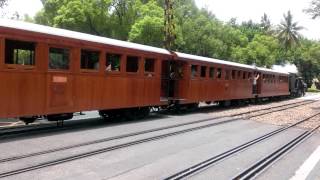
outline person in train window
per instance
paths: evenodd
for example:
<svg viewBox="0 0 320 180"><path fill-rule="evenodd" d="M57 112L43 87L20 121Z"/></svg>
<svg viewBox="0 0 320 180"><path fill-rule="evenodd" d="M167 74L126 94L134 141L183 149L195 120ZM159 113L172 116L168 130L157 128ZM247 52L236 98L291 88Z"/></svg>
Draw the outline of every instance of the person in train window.
<svg viewBox="0 0 320 180"><path fill-rule="evenodd" d="M221 74L222 75L220 70L218 69L217 73L217 77L220 78L221 78Z"/></svg>
<svg viewBox="0 0 320 180"><path fill-rule="evenodd" d="M257 94L257 82L260 76L260 74L255 74L253 78L253 94Z"/></svg>
<svg viewBox="0 0 320 180"><path fill-rule="evenodd" d="M175 79L176 78L176 74L175 71L172 71L170 74L170 79Z"/></svg>
<svg viewBox="0 0 320 180"><path fill-rule="evenodd" d="M112 72L112 67L111 63L106 67L106 71L110 72L111 70Z"/></svg>
<svg viewBox="0 0 320 180"><path fill-rule="evenodd" d="M97 70L99 70L99 62L96 62L94 65L94 69Z"/></svg>
<svg viewBox="0 0 320 180"><path fill-rule="evenodd" d="M179 78L183 78L183 69L184 68L180 67L178 69L178 74Z"/></svg>
<svg viewBox="0 0 320 180"><path fill-rule="evenodd" d="M192 78L193 76L193 78L197 76L197 70L196 69L192 69L191 76Z"/></svg>

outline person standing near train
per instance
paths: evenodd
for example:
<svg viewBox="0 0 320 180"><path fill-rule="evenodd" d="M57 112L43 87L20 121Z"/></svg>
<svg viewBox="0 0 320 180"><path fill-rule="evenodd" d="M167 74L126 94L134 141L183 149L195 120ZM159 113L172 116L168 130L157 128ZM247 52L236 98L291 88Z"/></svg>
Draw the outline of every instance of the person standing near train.
<svg viewBox="0 0 320 180"><path fill-rule="evenodd" d="M253 80L253 94L257 94L257 83L260 76L261 75L257 73L257 74L254 75Z"/></svg>

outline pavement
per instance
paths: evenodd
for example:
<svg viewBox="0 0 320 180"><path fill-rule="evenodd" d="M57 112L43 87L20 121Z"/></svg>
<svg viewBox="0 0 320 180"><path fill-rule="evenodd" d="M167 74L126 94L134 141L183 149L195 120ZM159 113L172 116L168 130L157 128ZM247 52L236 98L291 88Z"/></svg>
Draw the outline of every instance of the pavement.
<svg viewBox="0 0 320 180"><path fill-rule="evenodd" d="M12 176L5 179L52 179L56 180L69 179L85 180L90 179L112 179L116 180L127 179L163 179L193 165L236 146L279 128L278 126L245 120L241 120L212 127L167 138L160 140L141 144L73 161ZM178 116L169 116L165 115L138 122L131 122L113 125L114 124L72 132L66 132L48 135L17 139L17 140L0 143L0 150L7 153L0 153L0 158L3 158L33 152L65 146L107 137L113 136L181 123L212 117L203 113L195 113ZM270 139L262 142L201 172L188 179L229 179L233 177L242 170L302 132L304 130L293 128ZM267 171L257 177L260 179L290 179L320 144L320 134L316 134L306 142L300 145L275 164ZM61 152L24 160L15 161L8 163L0 164L0 170L1 172L47 161L103 147L116 145L138 139L145 138L187 128L193 127L194 125L189 126L131 137L86 147L79 148L71 151ZM320 171L320 163L317 164L308 175L308 179L319 179Z"/></svg>
<svg viewBox="0 0 320 180"><path fill-rule="evenodd" d="M230 149L281 127L272 125L243 119L229 123L211 127L129 147L100 154L73 161L44 168L8 177L3 179L25 180L34 179L62 180L66 179L85 180L93 180L110 179L117 180L128 179L132 180L151 179L163 179L189 167ZM75 131L66 131L34 136L17 138L11 141L0 141L0 159L20 155L87 142L103 138L112 137L129 133L194 121L199 119L212 118L212 116L205 113L192 113L181 115L154 115L142 121L132 121L120 123L112 123ZM281 180L286 179L294 180L299 179L320 179L320 156L318 152L320 148L320 133L317 133L295 148L257 177L262 180L277 179ZM298 128L292 128L237 154L188 178L189 179L230 179L254 163L303 132L305 130ZM200 124L197 124L125 138L69 150L21 160L4 163L0 163L0 173L64 157L71 155L117 145L136 140L194 127ZM73 120L98 117L97 112L84 112L86 115L75 116ZM308 95L304 99L320 99L320 95ZM200 125L205 125L213 122L204 122ZM217 122L222 120L213 120Z"/></svg>

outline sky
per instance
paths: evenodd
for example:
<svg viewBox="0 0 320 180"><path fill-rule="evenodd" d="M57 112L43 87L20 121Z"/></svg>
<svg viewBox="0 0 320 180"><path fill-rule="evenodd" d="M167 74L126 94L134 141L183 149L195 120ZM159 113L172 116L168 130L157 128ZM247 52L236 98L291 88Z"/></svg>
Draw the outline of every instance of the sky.
<svg viewBox="0 0 320 180"><path fill-rule="evenodd" d="M273 25L279 24L283 18L283 14L290 10L293 15L294 21L297 21L299 25L300 25L306 28L300 33L309 39L320 40L320 19L312 20L309 15L305 14L302 10L308 7L311 0L195 0L198 7L202 8L206 8L214 14L219 19L226 22L233 18L237 18L238 22L252 20L255 22L260 22L261 16L265 13L268 15ZM10 0L9 6L6 9L6 16L9 17L16 12L23 16L24 14L28 14L33 17L42 7L40 0Z"/></svg>
<svg viewBox="0 0 320 180"><path fill-rule="evenodd" d="M262 16L265 12L269 17L273 25L279 24L283 18L283 14L290 10L293 16L293 20L299 23L297 24L306 28L300 32L302 35L310 39L320 40L320 19L314 20L308 15L303 12L303 10L309 7L310 0L195 0L198 7L206 8L214 14L215 14L218 19L226 22L233 18L237 18L237 22L247 21L251 19L255 22L260 22Z"/></svg>

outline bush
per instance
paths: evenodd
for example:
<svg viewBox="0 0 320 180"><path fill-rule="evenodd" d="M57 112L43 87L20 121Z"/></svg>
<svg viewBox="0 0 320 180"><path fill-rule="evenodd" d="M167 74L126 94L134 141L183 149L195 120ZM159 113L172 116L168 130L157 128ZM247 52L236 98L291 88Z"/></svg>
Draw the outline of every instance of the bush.
<svg viewBox="0 0 320 180"><path fill-rule="evenodd" d="M307 92L313 92L317 93L320 92L320 90L319 90L315 88L308 88Z"/></svg>

